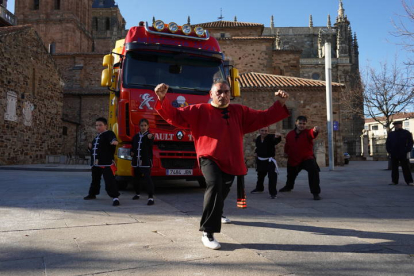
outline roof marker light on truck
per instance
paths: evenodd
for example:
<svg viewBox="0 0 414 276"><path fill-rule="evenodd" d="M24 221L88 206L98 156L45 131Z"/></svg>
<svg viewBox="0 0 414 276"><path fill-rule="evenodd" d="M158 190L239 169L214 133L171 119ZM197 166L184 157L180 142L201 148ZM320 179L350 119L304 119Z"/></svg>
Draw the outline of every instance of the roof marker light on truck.
<svg viewBox="0 0 414 276"><path fill-rule="evenodd" d="M185 35L189 35L190 34L192 30L191 31L191 26L189 24L186 24L182 25L182 31Z"/></svg>
<svg viewBox="0 0 414 276"><path fill-rule="evenodd" d="M196 26L194 29L194 30L196 34L196 35L200 37L204 35L204 29L200 26Z"/></svg>
<svg viewBox="0 0 414 276"><path fill-rule="evenodd" d="M178 23L172 22L170 22L168 26L169 31L172 33L176 33L179 29L179 28L177 24Z"/></svg>
<svg viewBox="0 0 414 276"><path fill-rule="evenodd" d="M156 29L158 31L163 31L165 26L163 21L161 20L156 20L153 24L154 29Z"/></svg>

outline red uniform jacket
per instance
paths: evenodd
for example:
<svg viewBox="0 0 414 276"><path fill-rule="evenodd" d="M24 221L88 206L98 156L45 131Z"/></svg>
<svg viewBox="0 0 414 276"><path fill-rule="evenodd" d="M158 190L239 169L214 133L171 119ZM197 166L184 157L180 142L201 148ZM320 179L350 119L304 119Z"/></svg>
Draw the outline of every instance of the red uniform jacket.
<svg viewBox="0 0 414 276"><path fill-rule="evenodd" d="M251 132L279 121L289 116L288 110L277 101L269 109L262 111L254 110L245 106L235 104L231 104L225 109L216 108L207 103L197 104L185 107L175 108L166 96L162 102L157 101L155 107L157 111L166 121L174 126L191 130L193 136L198 159L201 157L205 157L215 161L221 170L226 173L233 175L244 175L248 172L244 162L243 143L243 137L245 133Z"/></svg>
<svg viewBox="0 0 414 276"><path fill-rule="evenodd" d="M301 133L297 134L295 130L290 131L287 135L285 144L284 151L288 156L288 166L298 166L302 162L306 160L314 158L313 145L313 140L317 137L318 133L314 133L313 129L304 129Z"/></svg>

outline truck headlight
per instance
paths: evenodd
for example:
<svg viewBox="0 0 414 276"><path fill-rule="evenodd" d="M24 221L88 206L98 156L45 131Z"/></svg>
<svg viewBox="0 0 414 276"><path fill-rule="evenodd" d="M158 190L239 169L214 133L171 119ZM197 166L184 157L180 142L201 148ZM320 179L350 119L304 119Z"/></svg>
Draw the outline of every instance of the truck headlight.
<svg viewBox="0 0 414 276"><path fill-rule="evenodd" d="M128 148L118 148L118 158L128 160L132 160L132 157L130 155L130 150L132 149Z"/></svg>

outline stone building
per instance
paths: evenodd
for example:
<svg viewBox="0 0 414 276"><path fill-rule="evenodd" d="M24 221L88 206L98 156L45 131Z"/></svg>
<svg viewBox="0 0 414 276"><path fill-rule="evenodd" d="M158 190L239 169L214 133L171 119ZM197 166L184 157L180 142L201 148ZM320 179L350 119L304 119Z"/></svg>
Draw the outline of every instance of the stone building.
<svg viewBox="0 0 414 276"><path fill-rule="evenodd" d="M94 47L93 52L106 53L110 52L113 48L115 44L116 40L120 39L125 38L127 31L125 28L126 22L122 16L119 9L114 0L94 0L92 7L92 34L94 41Z"/></svg>
<svg viewBox="0 0 414 276"><path fill-rule="evenodd" d="M313 26L312 15L309 19L309 27L279 27L275 26L273 17L271 18L270 27L255 23L238 22L236 17L233 21L219 21L197 24L209 30L212 35L218 39L221 49L230 63L239 69L241 73L258 72L318 80L325 80L325 60L324 45L326 41L331 43L332 51L331 55L332 63L332 81L344 83L347 89L361 91L359 84L359 55L356 34L352 33L350 22L345 14L342 1L340 0L337 18L333 26L328 14L327 26ZM363 106L361 101L351 107L342 103L340 127L344 143L344 150L348 152L353 156L361 155L360 146L360 136L364 123L363 117L357 113L362 114ZM311 95L305 96L304 100L312 100ZM344 97L347 90L343 90ZM342 97L337 100L341 101Z"/></svg>
<svg viewBox="0 0 414 276"><path fill-rule="evenodd" d="M63 53L86 52L92 51L91 21L92 0L70 0L66 1L56 0L33 0L23 1L15 0L15 12L19 25L26 24L31 24L38 33L51 53Z"/></svg>
<svg viewBox="0 0 414 276"><path fill-rule="evenodd" d="M38 33L54 59L64 82L63 93L63 103L62 124L66 134L63 138L62 154L85 155L88 142L90 142L95 132L94 127L94 119L98 117L108 117L108 90L100 86L100 77L102 70L102 61L103 55L108 53L113 48L115 40L126 37L125 21L121 15L118 7L113 0L72 0L68 1L52 0L16 0L16 14L19 24L31 24Z"/></svg>
<svg viewBox="0 0 414 276"><path fill-rule="evenodd" d="M282 134L282 142L276 146L276 158L281 166L286 166L286 160L283 155L283 151L286 134L293 129L295 118L300 115L308 116L308 126L321 126L326 124L326 95L325 82L321 81L261 73L251 72L240 74L240 80L242 91L242 97L238 99L234 102L249 106L254 109L261 110L267 109L274 100L274 92L281 88L290 94L290 98L286 104L291 116L276 124L269 126L270 133L278 132ZM329 163L327 152L328 139L326 131L322 131L315 141L314 146L315 155L319 166L324 167ZM255 163L254 152L255 145L254 140L259 133L256 132L245 135L244 143L246 162L249 167L253 167ZM334 135L335 149L334 147L335 164L343 165L343 157L342 136L339 131L335 131ZM338 100L343 89L345 88L343 84L333 83L333 96L334 100ZM340 121L340 106L334 102L333 107L334 116L333 120ZM306 99L312 97L313 101L306 101Z"/></svg>
<svg viewBox="0 0 414 276"><path fill-rule="evenodd" d="M62 82L57 70L57 66L35 30L29 26L13 26L0 28L0 133L0 165L17 164L43 163L47 155L61 153L62 137L65 133L61 123L63 99L62 90Z"/></svg>

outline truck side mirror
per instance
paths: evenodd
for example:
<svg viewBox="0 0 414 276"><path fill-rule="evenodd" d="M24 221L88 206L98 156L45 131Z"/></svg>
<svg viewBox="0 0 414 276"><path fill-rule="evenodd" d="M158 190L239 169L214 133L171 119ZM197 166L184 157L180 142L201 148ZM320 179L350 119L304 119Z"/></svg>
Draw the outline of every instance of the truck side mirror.
<svg viewBox="0 0 414 276"><path fill-rule="evenodd" d="M103 59L103 66L108 67L102 71L101 80L101 86L106 87L108 87L112 85L113 66L114 59L111 53L107 55L105 55Z"/></svg>
<svg viewBox="0 0 414 276"><path fill-rule="evenodd" d="M240 89L239 77L239 73L238 69L234 68L231 68L230 71L230 79L231 91L232 97L239 97L241 96Z"/></svg>

